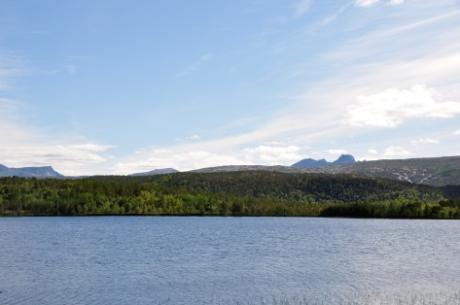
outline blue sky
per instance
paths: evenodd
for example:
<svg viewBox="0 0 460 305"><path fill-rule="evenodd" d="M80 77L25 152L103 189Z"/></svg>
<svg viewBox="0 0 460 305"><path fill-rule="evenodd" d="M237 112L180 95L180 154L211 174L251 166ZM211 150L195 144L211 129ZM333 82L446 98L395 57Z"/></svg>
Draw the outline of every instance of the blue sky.
<svg viewBox="0 0 460 305"><path fill-rule="evenodd" d="M10 166L50 165L67 175L96 174L123 174L171 166L183 170L227 164L289 164L306 157L334 159L343 152L353 153L358 159L399 158L426 156L457 155L460 149L460 3L455 0L361 0L321 1L317 0L157 1L86 0L66 1L37 0L25 1L3 0L0 6L0 163Z"/></svg>

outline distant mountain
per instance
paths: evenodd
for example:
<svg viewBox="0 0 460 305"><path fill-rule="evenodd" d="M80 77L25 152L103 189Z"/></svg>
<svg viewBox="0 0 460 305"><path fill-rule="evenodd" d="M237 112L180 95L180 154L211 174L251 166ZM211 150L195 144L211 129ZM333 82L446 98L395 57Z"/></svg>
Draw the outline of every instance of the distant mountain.
<svg viewBox="0 0 460 305"><path fill-rule="evenodd" d="M343 153L337 160L333 162L329 162L324 159L317 160L309 158L308 159L304 159L293 164L293 165L290 166L297 169L303 169L322 168L331 165L339 165L352 164L356 162L354 157L352 155L344 154Z"/></svg>
<svg viewBox="0 0 460 305"><path fill-rule="evenodd" d="M342 154L337 160L333 162L333 164L340 165L350 164L354 164L356 161L354 157L352 155L348 154Z"/></svg>
<svg viewBox="0 0 460 305"><path fill-rule="evenodd" d="M64 176L54 170L51 166L37 167L10 168L0 164L0 177L18 177L51 178L61 178Z"/></svg>
<svg viewBox="0 0 460 305"><path fill-rule="evenodd" d="M293 164L291 167L299 169L310 168L318 168L326 166L330 163L324 159L317 160L310 158L307 159L304 159Z"/></svg>
<svg viewBox="0 0 460 305"><path fill-rule="evenodd" d="M151 176L167 174L175 173L179 172L179 171L173 168L164 168L162 169L157 169L150 171L141 173L137 173L129 175L130 176Z"/></svg>

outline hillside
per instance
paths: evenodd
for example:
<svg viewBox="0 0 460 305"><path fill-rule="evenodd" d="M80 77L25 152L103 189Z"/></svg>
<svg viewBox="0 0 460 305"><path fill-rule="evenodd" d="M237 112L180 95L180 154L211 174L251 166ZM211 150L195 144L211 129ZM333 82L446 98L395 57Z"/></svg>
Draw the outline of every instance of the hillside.
<svg viewBox="0 0 460 305"><path fill-rule="evenodd" d="M130 176L151 176L169 174L175 173L179 172L175 169L173 168L163 168L161 169L156 169L151 171L139 173L137 173L129 175Z"/></svg>
<svg viewBox="0 0 460 305"><path fill-rule="evenodd" d="M389 160L363 161L348 165L338 165L321 168L317 172L337 174L337 173L346 174L352 174L365 177L374 177L391 179L419 184L425 184L434 186L455 185L460 185L460 156L452 157L424 158Z"/></svg>
<svg viewBox="0 0 460 305"><path fill-rule="evenodd" d="M287 173L312 173L335 174L347 174L361 177L376 178L381 178L408 182L418 184L424 184L433 186L460 185L460 156L431 158L424 158L389 160L364 161L354 162L353 156L349 155L343 155L334 162L329 162L323 159L318 160L310 159L304 159L290 166L235 165L224 166L205 168L192 171L198 173L210 173L248 171L261 171Z"/></svg>
<svg viewBox="0 0 460 305"><path fill-rule="evenodd" d="M204 168L190 171L190 173L223 173L230 172L253 171L265 171L269 172L290 173L300 173L301 171L295 168L287 166L276 165L272 166L256 165L224 165L226 166L221 166Z"/></svg>

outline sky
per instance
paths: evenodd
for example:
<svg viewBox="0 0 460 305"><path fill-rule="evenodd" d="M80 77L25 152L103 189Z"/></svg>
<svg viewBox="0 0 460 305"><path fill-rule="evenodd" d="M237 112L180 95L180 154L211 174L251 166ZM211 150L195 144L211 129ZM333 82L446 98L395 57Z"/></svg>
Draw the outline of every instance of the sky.
<svg viewBox="0 0 460 305"><path fill-rule="evenodd" d="M446 156L460 154L460 0L213 0L98 0L0 0L0 163L11 167L51 165L64 175L126 174L170 167L180 170L234 164L288 165L307 157L335 160L342 153L351 153L359 160Z"/></svg>

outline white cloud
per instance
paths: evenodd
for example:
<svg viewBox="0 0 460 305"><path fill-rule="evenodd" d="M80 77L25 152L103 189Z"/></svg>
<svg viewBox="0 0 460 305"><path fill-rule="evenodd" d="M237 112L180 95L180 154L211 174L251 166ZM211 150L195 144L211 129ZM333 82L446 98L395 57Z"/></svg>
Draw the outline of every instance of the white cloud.
<svg viewBox="0 0 460 305"><path fill-rule="evenodd" d="M2 159L11 166L38 165L54 165L64 171L68 171L67 166L86 165L106 161L107 159L99 154L98 153L107 151L109 146L86 143L76 145L65 143L49 143L43 144L32 143L15 146L11 146L5 147L0 150L0 155ZM91 146L91 149L86 148L86 146Z"/></svg>
<svg viewBox="0 0 460 305"><path fill-rule="evenodd" d="M361 7L369 7L374 5L380 2L380 0L355 0L355 5Z"/></svg>
<svg viewBox="0 0 460 305"><path fill-rule="evenodd" d="M400 146L390 146L386 148L384 152L383 157L394 158L402 158L411 155L411 152L407 151L407 150Z"/></svg>
<svg viewBox="0 0 460 305"><path fill-rule="evenodd" d="M198 134L194 134L185 138L187 139L185 140L189 140L194 141L199 140L201 138Z"/></svg>
<svg viewBox="0 0 460 305"><path fill-rule="evenodd" d="M368 149L368 151L367 152L372 155L377 155L378 153L379 152L375 149Z"/></svg>
<svg viewBox="0 0 460 305"><path fill-rule="evenodd" d="M356 103L348 107L348 118L350 123L355 126L366 127L364 126L375 127L396 127L408 119L419 118L450 118L460 113L460 102L444 101L441 95L435 89L420 85L416 85L409 89L390 88L378 93L365 96L358 96Z"/></svg>
<svg viewBox="0 0 460 305"><path fill-rule="evenodd" d="M139 151L133 155L116 163L113 169L114 172L120 174L126 174L167 167L172 167L183 171L201 168L225 165L263 165L290 164L300 160L303 156L299 147L292 145L270 144L248 147L227 149L217 146L213 148L202 144L190 144L186 145L173 146L163 149L154 149Z"/></svg>
<svg viewBox="0 0 460 305"><path fill-rule="evenodd" d="M370 7L377 4L381 2L380 0L355 0L355 5L361 7ZM385 2L390 5L399 5L404 3L406 1L402 0L389 0Z"/></svg>
<svg viewBox="0 0 460 305"><path fill-rule="evenodd" d="M277 146L261 145L256 147L243 149L242 159L244 159L248 162L254 164L289 164L297 161L301 159L300 148L292 145L288 146Z"/></svg>
<svg viewBox="0 0 460 305"><path fill-rule="evenodd" d="M309 10L311 6L312 0L297 0L293 5L294 12L294 16L297 18L298 18L306 14Z"/></svg>
<svg viewBox="0 0 460 305"><path fill-rule="evenodd" d="M188 150L183 147L170 147L170 148L139 151L127 158L118 161L113 168L113 172L119 174L127 174L146 171L154 169L170 167L180 170L188 170L219 165L238 164L248 164L229 153L228 154L203 150Z"/></svg>
<svg viewBox="0 0 460 305"><path fill-rule="evenodd" d="M453 134L458 136L459 134L460 136L460 129L458 130L456 130Z"/></svg>
<svg viewBox="0 0 460 305"><path fill-rule="evenodd" d="M406 1L404 0L390 0L388 3L391 5L399 5L404 3Z"/></svg>
<svg viewBox="0 0 460 305"><path fill-rule="evenodd" d="M414 141L413 139L412 144L416 145L421 144L438 144L439 142L438 140L430 138L420 138L415 140Z"/></svg>

